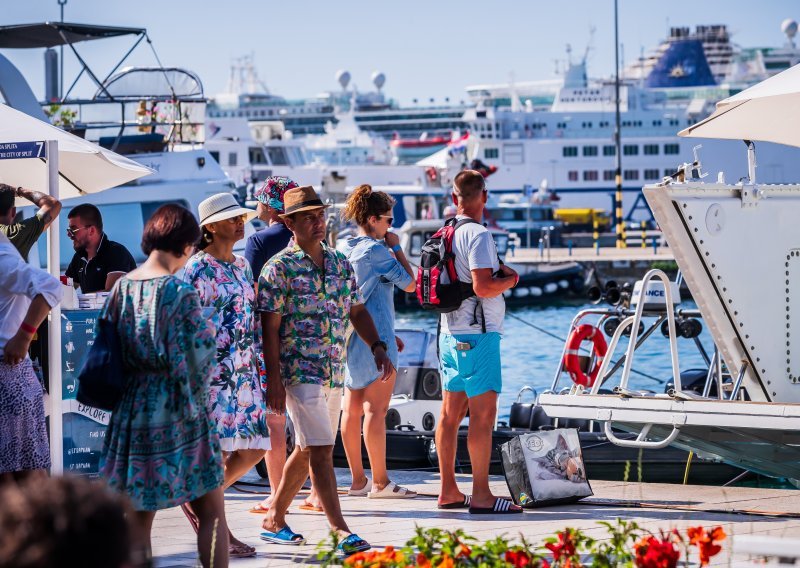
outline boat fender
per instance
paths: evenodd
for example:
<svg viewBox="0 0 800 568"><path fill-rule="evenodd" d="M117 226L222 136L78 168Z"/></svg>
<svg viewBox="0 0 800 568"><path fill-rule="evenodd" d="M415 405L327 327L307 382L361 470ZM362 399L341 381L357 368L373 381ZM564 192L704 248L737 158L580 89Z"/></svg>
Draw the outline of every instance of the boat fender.
<svg viewBox="0 0 800 568"><path fill-rule="evenodd" d="M572 330L567 340L567 347L564 358L564 366L573 382L590 389L594 384L607 351L607 344L602 332L597 328L589 324L582 324ZM590 340L593 344L593 354L594 364L588 375L581 369L580 354L581 343L586 340Z"/></svg>
<svg viewBox="0 0 800 568"><path fill-rule="evenodd" d="M436 168L432 166L431 166L425 169L425 171L428 178L431 183L435 183L437 180L438 176L438 172Z"/></svg>

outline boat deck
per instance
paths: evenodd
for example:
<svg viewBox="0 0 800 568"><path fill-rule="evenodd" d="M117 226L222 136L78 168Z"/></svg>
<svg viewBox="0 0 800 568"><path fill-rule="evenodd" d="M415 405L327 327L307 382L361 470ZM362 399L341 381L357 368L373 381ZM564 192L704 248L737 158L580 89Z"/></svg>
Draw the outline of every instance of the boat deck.
<svg viewBox="0 0 800 568"><path fill-rule="evenodd" d="M729 537L723 544L723 551L712 560L712 565L735 565L749 560L745 555L733 553L732 543L740 534L800 539L800 491L780 489L732 488L596 481L591 484L596 495L577 504L524 511L523 515L489 515L473 516L465 511L438 511L435 497L439 487L438 473L393 471L392 479L419 492L421 496L410 500L369 500L365 498L341 496L342 509L351 529L377 547L389 545L401 546L413 535L415 525L452 529L461 528L482 541L503 534L512 539L521 533L530 541L539 544L547 536L568 526L580 528L592 536L602 538L606 532L596 521L622 518L634 520L642 527L656 533L661 529L722 525ZM324 514L302 512L297 509L298 497L290 510L288 521L294 530L303 534L310 544L299 547L269 544L259 540L261 516L247 511L263 497L264 488L243 486L250 494L231 488L226 495L226 509L229 526L240 540L256 546L258 554L255 558L231 560L231 566L254 567L316 564L316 544L327 537L328 528ZM196 565L195 536L179 508L158 513L153 530L153 544L157 567L191 567ZM496 494L509 495L503 477L492 476L492 486ZM349 471L337 469L340 489L349 486ZM462 474L458 479L463 490L470 490L470 477ZM253 473L244 479L251 482L260 481Z"/></svg>
<svg viewBox="0 0 800 568"><path fill-rule="evenodd" d="M644 261L653 262L674 261L674 256L670 248L660 246L656 251L651 247L644 248L636 246L627 248L603 247L596 249L592 247L556 248L551 248L549 252L545 250L542 254L538 248L520 248L508 253L505 260L510 263L527 264L542 264L566 262L631 262Z"/></svg>

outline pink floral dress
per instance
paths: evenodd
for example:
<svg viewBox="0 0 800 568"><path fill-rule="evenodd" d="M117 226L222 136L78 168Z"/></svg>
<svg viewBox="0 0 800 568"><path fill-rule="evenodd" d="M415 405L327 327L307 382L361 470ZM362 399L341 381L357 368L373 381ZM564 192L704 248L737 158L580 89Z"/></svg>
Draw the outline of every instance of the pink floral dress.
<svg viewBox="0 0 800 568"><path fill-rule="evenodd" d="M235 256L233 263L222 261L201 250L190 258L186 266L183 278L197 290L202 305L215 311L215 317L218 321L216 344L216 365L211 377L208 407L212 419L216 422L222 451L231 451L247 449L270 449L270 444L266 422L265 396L260 379L255 347L256 336L256 321L254 309L255 295L252 272L247 261L242 256Z"/></svg>

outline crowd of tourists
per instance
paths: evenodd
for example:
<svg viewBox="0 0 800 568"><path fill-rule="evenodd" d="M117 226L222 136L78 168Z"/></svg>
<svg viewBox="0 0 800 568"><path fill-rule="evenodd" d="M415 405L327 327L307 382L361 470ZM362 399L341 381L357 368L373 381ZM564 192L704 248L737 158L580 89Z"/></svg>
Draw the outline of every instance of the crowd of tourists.
<svg viewBox="0 0 800 568"><path fill-rule="evenodd" d="M306 539L287 525L286 513L310 475L312 490L299 507L325 514L344 556L369 549L369 543L351 531L341 511L333 462L333 445L339 428L353 479L347 495L372 499L408 499L417 493L392 481L387 470L385 421L403 343L394 333L393 288L414 291L416 275L392 229L395 200L365 184L353 190L341 214L359 229L336 250L325 242L327 206L311 186L300 187L287 178L271 177L255 192L256 210L241 207L232 194L217 194L201 202L196 214L177 204L163 205L146 221L140 245L147 259L137 267L130 252L107 237L98 208L84 203L69 210L67 231L76 252L65 274L84 292L110 291L99 318L111 322L120 338L125 391L111 413L99 473L112 494L121 494L131 534L117 538L131 544L131 565L149 565L150 535L156 511L180 505L195 531L202 565L226 566L229 558L255 556L255 547L236 538L227 525L223 492L265 457L271 492L253 511L263 513L263 540L286 545L302 545ZM501 383L500 342L504 312L503 293L519 281L515 272L499 262L491 234L481 223L458 223L453 243L458 277L475 291L456 311L441 315L440 354L444 400L436 434L442 482L439 509L466 509L473 513L519 513L522 509L491 493L488 480L492 430ZM58 202L40 194L0 185L0 485L18 486L17 501L24 502L28 484L44 482L50 458L44 418L43 387L33 371L27 352L36 330L60 299L62 286L57 279L25 262L28 250L61 209ZM451 196L457 219L482 219L487 193L482 174L468 170L457 175ZM468 445L473 469L473 494L460 493L454 477L458 427L469 411ZM15 201L20 196L41 207L31 221L15 224ZM234 245L245 236L245 224L257 216L268 225L248 239L244 257L234 253ZM287 458L285 429L287 414L294 426L295 448ZM363 468L361 437L367 449L371 478ZM15 545L0 538L0 549L12 554Z"/></svg>

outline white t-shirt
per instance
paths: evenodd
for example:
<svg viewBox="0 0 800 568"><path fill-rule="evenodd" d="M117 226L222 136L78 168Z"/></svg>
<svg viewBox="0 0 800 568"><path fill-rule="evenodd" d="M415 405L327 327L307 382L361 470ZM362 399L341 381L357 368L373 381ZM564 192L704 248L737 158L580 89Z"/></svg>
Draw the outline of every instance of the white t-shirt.
<svg viewBox="0 0 800 568"><path fill-rule="evenodd" d="M497 250L491 234L484 226L478 223L468 223L458 228L453 238L453 250L455 254L455 266L460 281L472 283L471 270L475 269L490 268L494 274L499 268ZM457 311L441 315L441 329L443 333L458 334L482 333L481 319L485 317L486 331L502 333L505 310L504 296L501 294L494 297L481 299L476 296L464 300ZM467 219L464 215L457 215L458 220ZM482 311L478 304L482 304Z"/></svg>

